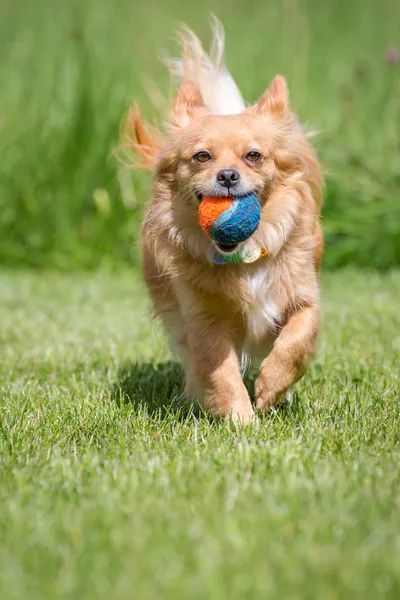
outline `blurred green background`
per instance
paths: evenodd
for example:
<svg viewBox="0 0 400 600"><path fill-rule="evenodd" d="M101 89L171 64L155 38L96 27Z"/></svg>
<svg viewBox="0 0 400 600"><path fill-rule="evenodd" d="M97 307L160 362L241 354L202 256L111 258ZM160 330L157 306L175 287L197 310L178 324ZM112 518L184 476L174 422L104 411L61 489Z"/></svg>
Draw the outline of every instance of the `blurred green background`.
<svg viewBox="0 0 400 600"><path fill-rule="evenodd" d="M50 267L64 270L101 268L113 268L138 262L137 233L150 182L148 175L122 168L111 151L118 145L121 122L133 98L139 101L150 119L157 119L142 87L152 77L166 96L169 92L168 76L159 59L161 52L177 53L173 33L180 21L187 22L206 43L210 42L209 17L212 11L226 24L228 65L246 99L253 102L278 71L288 78L293 106L303 120L321 133L315 139L326 173L327 189L323 220L327 243L325 266L336 267L349 263L386 269L400 262L400 2L393 0L247 0L206 0L202 2L107 0L62 1L58 0L2 0L0 27L0 264L18 267Z"/></svg>

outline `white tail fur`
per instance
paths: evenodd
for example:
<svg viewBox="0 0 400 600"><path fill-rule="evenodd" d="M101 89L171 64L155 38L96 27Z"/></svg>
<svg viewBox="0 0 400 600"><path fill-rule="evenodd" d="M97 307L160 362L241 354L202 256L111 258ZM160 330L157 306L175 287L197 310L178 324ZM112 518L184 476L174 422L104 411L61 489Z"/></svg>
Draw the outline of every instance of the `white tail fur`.
<svg viewBox="0 0 400 600"><path fill-rule="evenodd" d="M166 58L165 62L175 83L179 85L185 81L192 81L197 84L201 91L205 104L213 114L224 115L241 113L245 108L244 100L236 84L224 63L224 30L222 25L214 16L212 24L213 39L210 54L206 53L198 37L186 26L182 27L180 38L182 50L182 58Z"/></svg>

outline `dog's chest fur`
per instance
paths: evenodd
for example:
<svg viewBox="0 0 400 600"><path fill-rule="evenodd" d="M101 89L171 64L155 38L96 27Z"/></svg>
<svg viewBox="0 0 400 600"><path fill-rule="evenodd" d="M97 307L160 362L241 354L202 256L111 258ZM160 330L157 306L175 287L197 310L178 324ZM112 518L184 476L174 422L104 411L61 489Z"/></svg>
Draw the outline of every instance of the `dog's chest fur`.
<svg viewBox="0 0 400 600"><path fill-rule="evenodd" d="M270 281L268 279L268 273L266 269L260 268L251 273L247 274L245 278L247 297L244 309L244 313L246 326L246 341L250 344L259 342L266 334L275 332L280 320L280 315L277 307L272 298Z"/></svg>

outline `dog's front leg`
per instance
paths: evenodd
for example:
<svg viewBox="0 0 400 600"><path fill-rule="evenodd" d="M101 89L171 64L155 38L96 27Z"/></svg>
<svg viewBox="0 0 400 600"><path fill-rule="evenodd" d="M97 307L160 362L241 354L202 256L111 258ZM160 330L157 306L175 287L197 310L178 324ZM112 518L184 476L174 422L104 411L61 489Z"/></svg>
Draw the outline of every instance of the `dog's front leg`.
<svg viewBox="0 0 400 600"><path fill-rule="evenodd" d="M187 394L196 395L206 410L212 411L215 416L240 421L245 425L252 419L254 412L246 389L241 377L240 368L234 345L226 329L215 321L210 315L202 315L202 318L197 320L190 325L187 338L188 344L188 352L186 374L186 384Z"/></svg>
<svg viewBox="0 0 400 600"><path fill-rule="evenodd" d="M239 421L246 425L253 418L254 412L245 386L241 377L239 361L236 353L234 335L234 328L230 322L214 312L212 300L207 302L202 298L197 297L181 285L179 289L179 299L185 323L186 335L186 388L187 394L198 398L206 410L210 410L215 416Z"/></svg>
<svg viewBox="0 0 400 600"><path fill-rule="evenodd" d="M303 376L307 369L309 358L315 348L315 341L320 325L320 311L317 302L302 307L291 314L276 340L272 351L262 363L260 373L255 385L256 405L258 410L266 410L270 407L275 405L281 400L291 384L298 380Z"/></svg>

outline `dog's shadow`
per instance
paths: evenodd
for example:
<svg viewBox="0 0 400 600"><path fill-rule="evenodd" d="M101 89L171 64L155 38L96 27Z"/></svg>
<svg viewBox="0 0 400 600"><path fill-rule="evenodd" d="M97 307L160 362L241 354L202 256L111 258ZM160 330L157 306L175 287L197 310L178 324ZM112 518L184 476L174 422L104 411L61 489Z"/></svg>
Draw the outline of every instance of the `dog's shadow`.
<svg viewBox="0 0 400 600"><path fill-rule="evenodd" d="M164 417L172 413L179 419L185 419L191 412L198 417L206 415L200 406L187 399L184 394L184 371L181 364L171 361L161 363L152 363L138 362L125 364L119 369L112 393L113 399L119 404L131 404L139 408L145 408L150 416L160 415ZM298 406L298 397L290 404L283 402L278 408L281 417L288 418L297 412ZM254 383L256 375L253 371L245 375L244 382L254 404Z"/></svg>
<svg viewBox="0 0 400 600"><path fill-rule="evenodd" d="M113 399L120 404L131 404L138 407L146 407L147 412L151 415L160 414L165 415L172 412L179 416L183 416L189 412L191 405L184 399L184 372L181 364L171 361L156 364L136 362L124 365L119 369L113 391Z"/></svg>

